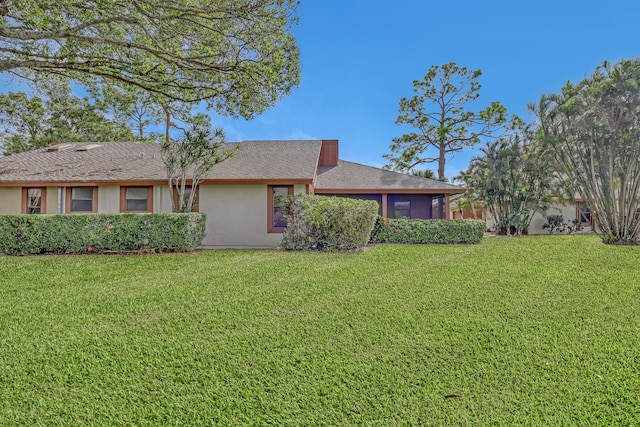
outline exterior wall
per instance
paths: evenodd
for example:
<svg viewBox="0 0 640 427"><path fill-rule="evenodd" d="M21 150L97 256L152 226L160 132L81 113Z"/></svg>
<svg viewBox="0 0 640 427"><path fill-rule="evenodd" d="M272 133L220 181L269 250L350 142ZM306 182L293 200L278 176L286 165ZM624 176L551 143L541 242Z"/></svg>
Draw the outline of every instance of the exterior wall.
<svg viewBox="0 0 640 427"><path fill-rule="evenodd" d="M410 215L412 219L430 219L434 218L434 212L432 212L432 202L434 198L440 198L442 204L440 215L435 215L436 218L446 218L446 208L444 205L446 202L446 196L438 194L386 194L386 213L388 218L394 218L394 201L409 201L411 204L411 210ZM341 193L339 194L325 194L330 196L377 201L380 207L379 214L384 216L382 204L385 199L382 194L347 194Z"/></svg>
<svg viewBox="0 0 640 427"><path fill-rule="evenodd" d="M153 189L153 212L163 212L168 213L172 212L172 206L171 197L168 185L155 185Z"/></svg>
<svg viewBox="0 0 640 427"><path fill-rule="evenodd" d="M396 201L410 201L410 207L411 211L410 214L412 219L430 219L433 217L431 212L432 196L430 195L412 194L389 194L387 197L387 213L389 218L394 218L394 205Z"/></svg>
<svg viewBox="0 0 640 427"><path fill-rule="evenodd" d="M98 213L120 213L120 190L121 186L100 186L98 189ZM168 185L153 185L153 212L172 212L172 207Z"/></svg>
<svg viewBox="0 0 640 427"><path fill-rule="evenodd" d="M267 201L268 193L266 184L254 184L250 185L200 185L200 212L207 214L207 234L203 243L203 247L274 247L281 241L282 233L267 233ZM120 213L120 186L99 186L98 191L98 213ZM0 214L21 214L22 187L0 187ZM172 212L169 188L165 185L155 185L154 189L153 212ZM47 187L47 196L46 213L60 213L59 190L64 195L64 187ZM307 192L307 185L297 183L294 187L294 194L303 194Z"/></svg>
<svg viewBox="0 0 640 427"><path fill-rule="evenodd" d="M0 214L21 214L22 196L22 188L18 187L0 187Z"/></svg>
<svg viewBox="0 0 640 427"><path fill-rule="evenodd" d="M569 222L576 218L576 204L568 201L563 205L553 205L545 214L538 213L534 214L533 218L532 218L528 232L529 235L544 234L549 234L549 230L542 227L547 222L545 217L552 215L563 215L564 222ZM493 229L495 222L491 216L489 216L486 221L487 225L487 229ZM590 227L584 227L583 230L575 233L589 233L595 231Z"/></svg>
<svg viewBox="0 0 640 427"><path fill-rule="evenodd" d="M555 205L548 210L545 214L536 213L533 217L529 229L529 234L549 234L549 230L541 228L546 222L546 217L552 215L562 215L565 222L569 222L576 219L576 204L572 202L566 202L566 205ZM591 227L583 227L585 228L577 233L588 233L593 231Z"/></svg>
<svg viewBox="0 0 640 427"><path fill-rule="evenodd" d="M46 214L58 214L65 211L60 207L60 195L61 187L46 187L46 198L47 196L45 211Z"/></svg>
<svg viewBox="0 0 640 427"><path fill-rule="evenodd" d="M100 186L98 189L98 213L120 213L120 186Z"/></svg>
<svg viewBox="0 0 640 427"><path fill-rule="evenodd" d="M200 212L207 214L207 234L203 242L204 248L245 247L274 247L281 241L282 233L267 233L267 185L257 184L253 185L200 185ZM294 185L294 194L306 193L306 185Z"/></svg>

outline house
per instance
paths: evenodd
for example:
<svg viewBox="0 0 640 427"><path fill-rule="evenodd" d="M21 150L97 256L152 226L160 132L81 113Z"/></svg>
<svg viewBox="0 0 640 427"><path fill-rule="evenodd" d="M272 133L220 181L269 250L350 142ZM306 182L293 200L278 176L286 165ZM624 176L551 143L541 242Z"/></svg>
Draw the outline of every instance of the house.
<svg viewBox="0 0 640 427"><path fill-rule="evenodd" d="M197 189L197 210L207 214L207 233L203 247L273 247L278 244L286 225L281 219L282 207L278 202L278 195L309 193L374 200L378 202L381 216L392 218L449 218L449 195L465 192L463 188L446 183L340 160L337 140L319 140L301 141L282 140L278 141L247 141L240 144L235 156L217 165ZM107 143L63 143L44 148L0 158L0 214L28 214L172 212L171 198L178 195L170 194L159 145L130 142L111 142Z"/></svg>
<svg viewBox="0 0 640 427"><path fill-rule="evenodd" d="M580 220L581 230L571 230L572 233L589 233L595 231L595 221L587 204L577 194L573 200L566 199L563 204L557 203L552 204L545 213L535 212L531 219L527 234L531 235L546 234L550 234L550 229L546 226L548 216L557 215L562 215L565 224L572 227L574 226L572 222L575 220ZM477 218L484 219L486 223L487 229L494 229L496 220L481 207L476 212ZM454 219L461 218L471 218L472 213L467 209L457 211L453 200ZM569 232L568 227L563 232Z"/></svg>
<svg viewBox="0 0 640 427"><path fill-rule="evenodd" d="M547 216L556 215L562 215L565 223L570 224L574 220L579 219L582 229L577 233L589 233L594 231L594 219L588 206L577 194L575 200L565 200L564 204L553 204L544 214L540 213L535 213L532 218L529 229L529 234L548 234L550 229L542 227L547 223Z"/></svg>

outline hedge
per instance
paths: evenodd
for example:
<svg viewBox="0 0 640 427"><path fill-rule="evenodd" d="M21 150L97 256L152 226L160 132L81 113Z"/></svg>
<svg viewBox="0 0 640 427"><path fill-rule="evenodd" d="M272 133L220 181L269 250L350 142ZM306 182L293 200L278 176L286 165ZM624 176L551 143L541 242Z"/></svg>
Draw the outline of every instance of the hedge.
<svg viewBox="0 0 640 427"><path fill-rule="evenodd" d="M172 251L190 251L201 245L205 235L206 217L201 213L154 213L152 214L91 214L81 215L77 214L53 215L0 215L0 253L12 255L53 253L62 254L128 252L141 252L146 253Z"/></svg>
<svg viewBox="0 0 640 427"><path fill-rule="evenodd" d="M485 230L485 222L480 220L446 220L442 219L430 220L408 219L386 219L378 216L371 238L371 243L395 243L418 244L443 244L466 243L478 243L482 240Z"/></svg>
<svg viewBox="0 0 640 427"><path fill-rule="evenodd" d="M378 211L378 205L375 201L313 195L290 196L287 203L289 212L286 216L288 224L280 244L281 248L289 250L318 250L322 251L349 250L363 247L368 244Z"/></svg>

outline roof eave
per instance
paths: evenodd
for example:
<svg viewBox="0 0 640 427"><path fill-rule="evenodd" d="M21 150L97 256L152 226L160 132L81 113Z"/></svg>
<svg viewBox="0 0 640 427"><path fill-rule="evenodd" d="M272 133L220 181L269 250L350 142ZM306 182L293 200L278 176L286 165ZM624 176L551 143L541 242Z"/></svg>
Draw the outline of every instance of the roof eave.
<svg viewBox="0 0 640 427"><path fill-rule="evenodd" d="M375 188L352 188L348 189L342 188L333 189L329 188L321 188L315 187L315 193L318 194L393 194L460 194L465 192L466 188L452 189L415 189L407 188L399 189L395 188L391 189Z"/></svg>

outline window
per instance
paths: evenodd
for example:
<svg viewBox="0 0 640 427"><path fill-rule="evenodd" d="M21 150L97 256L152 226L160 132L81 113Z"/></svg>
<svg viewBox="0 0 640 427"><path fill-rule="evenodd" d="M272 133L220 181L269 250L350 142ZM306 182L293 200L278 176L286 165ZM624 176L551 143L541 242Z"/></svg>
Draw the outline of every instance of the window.
<svg viewBox="0 0 640 427"><path fill-rule="evenodd" d="M444 197L440 196L437 196L432 198L431 217L433 219L440 219L444 218Z"/></svg>
<svg viewBox="0 0 640 427"><path fill-rule="evenodd" d="M199 212L199 192L200 186L198 185L195 190L194 200L193 198L192 212ZM192 189L191 185L186 185L183 197L185 201L185 206ZM179 201L178 196L178 192L174 187L173 190L174 205L177 209L179 204L178 201Z"/></svg>
<svg viewBox="0 0 640 427"><path fill-rule="evenodd" d="M153 191L153 187L150 186L146 187L120 187L120 212L153 212L153 206L152 199Z"/></svg>
<svg viewBox="0 0 640 427"><path fill-rule="evenodd" d="M394 201L394 218L404 218L411 219L411 201Z"/></svg>
<svg viewBox="0 0 640 427"><path fill-rule="evenodd" d="M22 206L22 213L29 214L41 214L46 212L46 188L23 188L23 192L22 197L23 201Z"/></svg>
<svg viewBox="0 0 640 427"><path fill-rule="evenodd" d="M577 202L577 211L576 216L580 221L580 222L583 227L592 227L592 217L591 212L586 202Z"/></svg>
<svg viewBox="0 0 640 427"><path fill-rule="evenodd" d="M286 211L285 198L290 195L293 195L293 185L289 186L268 186L268 233L283 233L287 225L287 224L284 218Z"/></svg>
<svg viewBox="0 0 640 427"><path fill-rule="evenodd" d="M66 212L69 213L85 213L90 212L94 213L97 212L97 187L74 187L72 188L67 188L66 197L67 197Z"/></svg>

